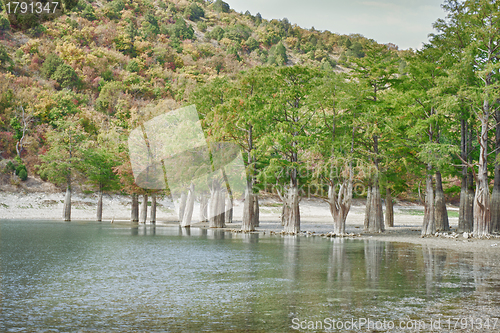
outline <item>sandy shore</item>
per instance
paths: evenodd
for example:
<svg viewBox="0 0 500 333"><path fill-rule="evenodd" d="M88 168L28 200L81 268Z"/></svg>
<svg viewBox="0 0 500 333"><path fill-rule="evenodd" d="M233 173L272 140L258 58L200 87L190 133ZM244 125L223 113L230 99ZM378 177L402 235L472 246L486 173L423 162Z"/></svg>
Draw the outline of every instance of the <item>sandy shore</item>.
<svg viewBox="0 0 500 333"><path fill-rule="evenodd" d="M451 234L432 237L420 238L420 232L423 216L423 207L418 205L406 203L399 203L394 206L395 214L395 226L387 229L384 233L378 234L363 233L364 213L364 200L354 200L351 210L347 218L346 227L346 232L358 235L357 237L378 239L383 241L404 242L434 246L466 251L474 250L500 252L500 238L494 237L490 239L472 239L453 233L458 223L458 217L450 217ZM25 193L0 192L0 219L19 219L62 220L64 192L52 191L52 193L41 192ZM309 237L321 237L333 230L333 221L327 203L320 199L303 199L300 204L301 224L302 231L310 232ZM131 198L127 196L115 195L105 195L103 201L103 221L129 221L130 215ZM282 228L279 222L280 210L280 202L273 198L260 199L260 222L259 232L280 232ZM95 220L97 198L96 194L85 194L79 193L72 196L72 220ZM177 220L175 205L169 197L158 198L157 217L157 225L175 225ZM226 225L228 229L239 229L241 225L243 202L237 200L234 204L234 223ZM458 207L449 206L448 210L452 216L458 216ZM197 204L194 210L193 220L198 221L199 217ZM207 227L207 223L195 223L194 226Z"/></svg>

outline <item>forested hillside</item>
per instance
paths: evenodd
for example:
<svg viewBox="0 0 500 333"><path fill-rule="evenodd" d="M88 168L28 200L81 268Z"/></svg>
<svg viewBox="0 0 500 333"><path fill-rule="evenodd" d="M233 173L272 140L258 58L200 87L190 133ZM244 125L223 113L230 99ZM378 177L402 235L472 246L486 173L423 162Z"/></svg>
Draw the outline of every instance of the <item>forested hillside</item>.
<svg viewBox="0 0 500 333"><path fill-rule="evenodd" d="M448 229L444 191L461 196L459 229L482 237L500 228L500 169L497 158L500 148L499 69L500 5L491 1L447 1L444 5L448 17L435 23L437 32L421 51L398 51L395 45L381 45L360 35L343 35L303 29L284 19L265 20L258 14L233 12L224 1L135 1L115 0L110 2L79 2L60 16L41 25L23 26L22 21L8 22L5 5L0 20L0 169L3 183L19 184L29 176L41 177L67 189L65 218L69 220L71 185L84 184L100 194L109 191L130 194L136 212L138 195L159 195L167 192L142 189L135 184L128 155L127 140L129 132L158 115L194 103L203 121L203 129L210 142L225 141L237 143L243 151L248 175L243 228L251 231L258 223L258 192L274 192L283 200L282 221L286 232L295 233L300 230L299 197L320 196L328 198L337 234L343 232L353 196L367 197L365 230L380 232L392 224L392 196L418 197L425 205L423 236ZM382 196L386 197L386 217L382 212Z"/></svg>

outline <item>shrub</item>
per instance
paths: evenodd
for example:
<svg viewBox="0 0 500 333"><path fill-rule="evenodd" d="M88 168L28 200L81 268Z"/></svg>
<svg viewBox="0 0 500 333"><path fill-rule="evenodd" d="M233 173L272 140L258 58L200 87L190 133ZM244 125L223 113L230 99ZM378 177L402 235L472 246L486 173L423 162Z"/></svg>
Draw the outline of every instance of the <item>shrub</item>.
<svg viewBox="0 0 500 333"><path fill-rule="evenodd" d="M131 60L126 67L127 71L132 72L137 72L141 69L139 67L139 63L135 60Z"/></svg>
<svg viewBox="0 0 500 333"><path fill-rule="evenodd" d="M26 169L22 169L18 174L18 175L21 180L22 181L26 181L28 177L28 175Z"/></svg>
<svg viewBox="0 0 500 333"><path fill-rule="evenodd" d="M225 2L221 0L216 0L213 5L213 9L217 12L221 12L228 13L230 10L230 5Z"/></svg>
<svg viewBox="0 0 500 333"><path fill-rule="evenodd" d="M78 78L77 74L74 69L70 66L66 64L64 64L59 66L55 72L51 77L59 83L62 88L66 88L75 87L78 85Z"/></svg>
<svg viewBox="0 0 500 333"><path fill-rule="evenodd" d="M81 17L91 21L97 20L94 9L93 9L92 5L89 4L88 3L83 11L82 10Z"/></svg>
<svg viewBox="0 0 500 333"><path fill-rule="evenodd" d="M12 61L10 57L7 52L6 48L2 45L0 43L0 67L7 67L5 66L9 63L12 63Z"/></svg>
<svg viewBox="0 0 500 333"><path fill-rule="evenodd" d="M5 16L1 15L0 16L0 31L6 31L10 30L10 23L8 19Z"/></svg>
<svg viewBox="0 0 500 333"><path fill-rule="evenodd" d="M207 29L207 24L203 21L199 21L197 24L198 29L202 32L205 32Z"/></svg>
<svg viewBox="0 0 500 333"><path fill-rule="evenodd" d="M52 54L48 55L43 64L41 68L41 73L44 77L48 79L52 77L52 76L60 65L64 64L63 60L59 58L56 54Z"/></svg>
<svg viewBox="0 0 500 333"><path fill-rule="evenodd" d="M220 41L224 36L225 31L224 30L222 27L218 26L217 26L213 28L213 30L207 33L206 32L206 37Z"/></svg>
<svg viewBox="0 0 500 333"><path fill-rule="evenodd" d="M187 6L184 12L184 17L185 17L190 20L194 21L198 20L203 17L204 17L205 14L203 8L194 3L192 3L188 8Z"/></svg>

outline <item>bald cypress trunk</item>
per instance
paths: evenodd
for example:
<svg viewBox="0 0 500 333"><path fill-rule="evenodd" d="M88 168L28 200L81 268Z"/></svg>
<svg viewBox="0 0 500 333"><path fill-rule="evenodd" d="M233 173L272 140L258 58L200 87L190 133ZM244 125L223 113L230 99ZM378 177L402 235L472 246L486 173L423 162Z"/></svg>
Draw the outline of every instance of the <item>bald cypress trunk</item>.
<svg viewBox="0 0 500 333"><path fill-rule="evenodd" d="M190 227L191 225L192 217L194 209L195 191L195 185L191 184L189 188L183 217L181 223L181 227Z"/></svg>
<svg viewBox="0 0 500 333"><path fill-rule="evenodd" d="M449 225L449 221L446 206L443 188L442 183L441 173L438 171L436 171L436 182L435 205L435 215L436 231L450 231Z"/></svg>
<svg viewBox="0 0 500 333"><path fill-rule="evenodd" d="M422 236L432 235L436 232L435 217L434 199L433 178L432 173L431 175L432 166L429 164L427 168L428 172L426 179L426 192L424 206L424 218L421 232Z"/></svg>
<svg viewBox="0 0 500 333"><path fill-rule="evenodd" d="M473 232L475 237L482 237L490 234L491 228L490 194L488 184L487 156L488 132L488 117L489 103L485 99L483 107L483 114L480 118L481 122L480 148L479 165L477 177L476 188L474 199L474 204L473 211L474 221Z"/></svg>
<svg viewBox="0 0 500 333"><path fill-rule="evenodd" d="M150 221L153 225L154 224L156 223L156 206L157 204L156 199L156 195L154 192L151 196L151 200L150 217Z"/></svg>
<svg viewBox="0 0 500 333"><path fill-rule="evenodd" d="M394 225L394 218L393 201L391 193L391 190L388 186L386 189L386 207L385 222L385 226L388 227L393 227Z"/></svg>
<svg viewBox="0 0 500 333"><path fill-rule="evenodd" d="M102 187L100 184L99 188L98 195L97 209L96 218L98 222L101 222L102 220L103 202L103 194Z"/></svg>
<svg viewBox="0 0 500 333"><path fill-rule="evenodd" d="M136 223L138 223L139 219L139 210L138 195L134 193L133 195L132 193L132 197L131 216L131 222Z"/></svg>
<svg viewBox="0 0 500 333"><path fill-rule="evenodd" d="M143 196L143 200L141 206L141 212L140 219L140 223L146 223L147 219L147 215L148 199L148 195L144 194Z"/></svg>
<svg viewBox="0 0 500 333"><path fill-rule="evenodd" d="M494 184L491 199L491 230L495 232L500 232L500 163L498 163L500 152L500 109L497 109L495 113L495 120L497 123L495 129L495 157L496 155L495 163Z"/></svg>
<svg viewBox="0 0 500 333"><path fill-rule="evenodd" d="M372 192L372 188L371 184L368 184L367 187L367 194L365 210L364 229L365 233L366 232L368 231L369 223L369 219L371 208L371 202L372 202L371 198Z"/></svg>
<svg viewBox="0 0 500 333"><path fill-rule="evenodd" d="M211 192L209 220L209 228L221 228L225 227L224 201L224 195L221 189L220 181L214 179L212 183Z"/></svg>
<svg viewBox="0 0 500 333"><path fill-rule="evenodd" d="M71 197L72 193L71 188L71 181L69 177L68 178L67 185L64 202L63 213L63 217L64 221L71 221Z"/></svg>
<svg viewBox="0 0 500 333"><path fill-rule="evenodd" d="M179 221L182 221L184 215L185 207L186 207L187 195L185 191L183 189L183 192L181 194L179 206L179 211L178 213Z"/></svg>
<svg viewBox="0 0 500 333"><path fill-rule="evenodd" d="M286 204L287 208L284 217L284 229L285 233L294 234L300 232L300 221L299 198L298 187L295 183L293 187L292 185L288 190Z"/></svg>
<svg viewBox="0 0 500 333"><path fill-rule="evenodd" d="M260 223L260 218L259 205L258 194L254 194L253 197L253 223L254 227L259 227Z"/></svg>
<svg viewBox="0 0 500 333"><path fill-rule="evenodd" d="M248 186L247 187L245 191L245 195L243 213L243 217L241 229L243 231L253 231L255 230L254 219L254 215L253 217L254 211L253 195L251 192Z"/></svg>
<svg viewBox="0 0 500 333"><path fill-rule="evenodd" d="M462 169L462 174L461 187L460 198L459 211L458 232L470 232L471 230L469 225L472 217L469 213L469 202L468 183L468 179L467 166L463 164ZM468 158L468 146L467 141L468 135L467 122L464 115L462 115L461 124L461 157L465 162Z"/></svg>
<svg viewBox="0 0 500 333"><path fill-rule="evenodd" d="M200 200L200 222L207 222L208 220L208 197L204 194L202 194Z"/></svg>

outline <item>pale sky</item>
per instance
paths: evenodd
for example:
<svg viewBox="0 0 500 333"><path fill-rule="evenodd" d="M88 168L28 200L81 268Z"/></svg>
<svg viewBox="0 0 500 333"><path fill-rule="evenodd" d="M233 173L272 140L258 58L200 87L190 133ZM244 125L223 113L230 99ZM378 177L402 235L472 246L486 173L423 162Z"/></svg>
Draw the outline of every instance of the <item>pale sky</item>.
<svg viewBox="0 0 500 333"><path fill-rule="evenodd" d="M440 6L444 0L295 0L225 0L235 11L242 12L248 10L254 15L259 11L264 19L281 19L286 17L292 23L308 29L313 26L317 30L328 30L335 33L344 34L358 33L368 38L373 39L380 43L387 43L391 42L398 45L400 49L418 49L422 46L422 42L428 42L428 34L434 32L432 25L438 18L445 18L445 13Z"/></svg>

